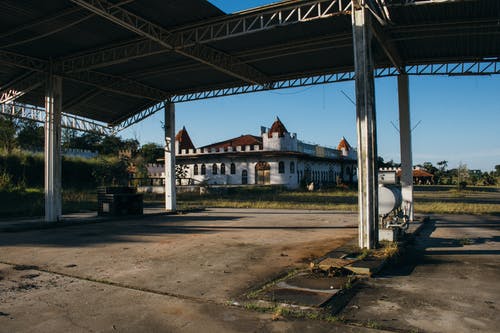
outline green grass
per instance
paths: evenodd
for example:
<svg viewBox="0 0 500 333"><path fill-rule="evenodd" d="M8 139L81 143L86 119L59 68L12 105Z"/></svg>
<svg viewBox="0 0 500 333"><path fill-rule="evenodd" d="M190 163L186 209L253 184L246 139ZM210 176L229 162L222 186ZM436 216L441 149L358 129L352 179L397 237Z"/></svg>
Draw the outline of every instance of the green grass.
<svg viewBox="0 0 500 333"><path fill-rule="evenodd" d="M205 208L256 208L279 209L328 210L352 212L357 212L357 190L337 188L313 192L287 190L279 187L253 187L243 188L211 188L208 194L200 195L196 193L178 193L178 210L187 210ZM500 189L496 187L469 187L465 190L459 191L453 186L415 186L415 212L419 214L471 214L480 215L487 214L500 215ZM35 188L0 190L0 217L43 216L44 204L43 189ZM97 209L97 196L95 191L69 190L63 190L63 213L79 212ZM145 206L163 205L164 195L144 194Z"/></svg>
<svg viewBox="0 0 500 333"><path fill-rule="evenodd" d="M180 193L178 196L178 204L181 209L189 209L206 207L229 208L256 208L279 209L291 209L332 210L349 211L353 212L357 210L357 191L353 190L335 189L327 190L319 192L292 191L274 187L256 187L254 188L235 188L212 190L208 194L202 195L191 193Z"/></svg>
<svg viewBox="0 0 500 333"><path fill-rule="evenodd" d="M22 190L18 189L9 191L0 191L0 216L5 218L10 217L24 217L43 216L44 212L44 196L43 189L37 188L27 188ZM97 195L93 191L70 190L64 190L62 194L63 202L63 214L87 211L97 211Z"/></svg>

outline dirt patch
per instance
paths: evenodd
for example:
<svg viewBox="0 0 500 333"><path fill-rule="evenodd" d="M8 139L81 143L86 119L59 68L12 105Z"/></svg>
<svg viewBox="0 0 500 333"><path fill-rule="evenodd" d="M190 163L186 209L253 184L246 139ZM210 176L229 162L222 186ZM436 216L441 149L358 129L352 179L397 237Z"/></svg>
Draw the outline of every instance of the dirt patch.
<svg viewBox="0 0 500 333"><path fill-rule="evenodd" d="M27 291L32 289L36 289L40 288L35 284L31 283L21 283L14 287L11 287L10 290L13 291Z"/></svg>

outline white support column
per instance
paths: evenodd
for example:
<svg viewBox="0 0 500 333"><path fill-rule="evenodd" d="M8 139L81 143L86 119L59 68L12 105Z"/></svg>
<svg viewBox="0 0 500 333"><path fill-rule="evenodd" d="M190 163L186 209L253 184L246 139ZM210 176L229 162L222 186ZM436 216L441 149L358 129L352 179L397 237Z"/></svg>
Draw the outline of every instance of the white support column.
<svg viewBox="0 0 500 333"><path fill-rule="evenodd" d="M46 119L45 120L45 139L44 154L45 166L44 170L45 194L45 222L52 222L59 221L62 213L61 178L61 120L62 98L62 81L61 77L50 75L47 80L45 102Z"/></svg>
<svg viewBox="0 0 500 333"><path fill-rule="evenodd" d="M401 178L402 194L403 202L407 204L409 209L408 214L410 221L413 221L414 217L413 210L413 177L412 154L411 130L409 97L409 84L408 75L404 74L400 74L397 79L398 85L399 115L400 141L401 171L402 170Z"/></svg>
<svg viewBox="0 0 500 333"><path fill-rule="evenodd" d="M377 156L376 121L375 116L374 65L371 46L372 38L370 27L370 14L368 10L355 4L352 16L355 75L357 132L358 148L357 152L358 162L358 188L359 222L359 248L375 249L378 243L378 197Z"/></svg>
<svg viewBox="0 0 500 333"><path fill-rule="evenodd" d="M172 212L176 212L176 185L175 162L175 104L171 102L167 102L165 108L165 182L165 209Z"/></svg>

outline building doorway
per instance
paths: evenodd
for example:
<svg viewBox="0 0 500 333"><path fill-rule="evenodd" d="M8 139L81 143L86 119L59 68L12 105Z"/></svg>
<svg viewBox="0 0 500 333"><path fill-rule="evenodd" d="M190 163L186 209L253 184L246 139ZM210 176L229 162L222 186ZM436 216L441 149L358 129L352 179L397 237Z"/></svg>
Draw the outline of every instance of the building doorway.
<svg viewBox="0 0 500 333"><path fill-rule="evenodd" d="M255 169L255 175L256 179L255 183L259 185L266 185L270 184L270 168L271 170L269 163L261 161L256 164Z"/></svg>
<svg viewBox="0 0 500 333"><path fill-rule="evenodd" d="M248 184L248 174L247 170L243 170L242 172L242 176L241 183L244 185Z"/></svg>

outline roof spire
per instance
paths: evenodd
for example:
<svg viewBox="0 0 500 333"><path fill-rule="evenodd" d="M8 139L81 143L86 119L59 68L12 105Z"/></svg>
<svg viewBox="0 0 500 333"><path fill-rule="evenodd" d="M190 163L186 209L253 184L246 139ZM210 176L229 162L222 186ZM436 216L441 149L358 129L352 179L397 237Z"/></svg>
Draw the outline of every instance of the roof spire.
<svg viewBox="0 0 500 333"><path fill-rule="evenodd" d="M183 128L176 134L175 139L179 144L179 149L187 149L185 150L191 149L195 149L194 145L191 140L189 135L184 125Z"/></svg>
<svg viewBox="0 0 500 333"><path fill-rule="evenodd" d="M278 133L278 137L284 137L284 134L288 132L286 128L279 118L277 115L276 120L272 125L269 131L268 136L270 138L272 138L272 133Z"/></svg>

